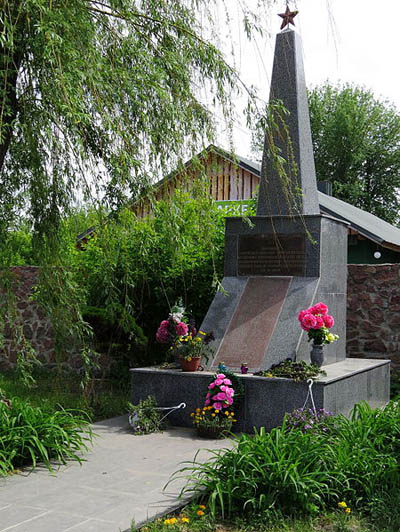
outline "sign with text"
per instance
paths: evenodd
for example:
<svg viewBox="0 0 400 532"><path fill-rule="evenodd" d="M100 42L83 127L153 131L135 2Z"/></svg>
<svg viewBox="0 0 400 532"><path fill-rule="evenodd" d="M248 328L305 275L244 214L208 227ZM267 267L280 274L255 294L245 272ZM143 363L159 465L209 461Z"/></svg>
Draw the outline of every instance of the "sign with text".
<svg viewBox="0 0 400 532"><path fill-rule="evenodd" d="M245 276L261 275L268 276L303 276L305 271L305 235L300 234L288 235L277 234L271 235L260 234L258 235L239 235L238 252L238 275Z"/></svg>

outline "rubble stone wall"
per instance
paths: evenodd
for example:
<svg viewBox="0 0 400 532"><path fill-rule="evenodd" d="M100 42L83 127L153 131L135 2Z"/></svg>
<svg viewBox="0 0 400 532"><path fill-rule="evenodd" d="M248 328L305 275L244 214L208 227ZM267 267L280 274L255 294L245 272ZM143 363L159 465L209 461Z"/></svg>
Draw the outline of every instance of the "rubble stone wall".
<svg viewBox="0 0 400 532"><path fill-rule="evenodd" d="M347 356L361 358L391 359L393 368L400 371L400 264L364 265L360 264L348 265L347 329Z"/></svg>
<svg viewBox="0 0 400 532"><path fill-rule="evenodd" d="M365 265L364 264L348 265L347 337L347 356L361 358L391 359L393 368L400 370L400 264ZM21 266L10 268L15 277L14 288L18 316L17 323L21 325L24 335L38 354L41 361L48 367L55 366L54 340L50 321L38 304L31 300L32 290L37 280L38 268L33 266ZM0 349L0 369L7 369L15 366L17 354L10 325L6 323L4 347ZM81 362L80 358L76 355L63 363L76 371Z"/></svg>
<svg viewBox="0 0 400 532"><path fill-rule="evenodd" d="M38 267L32 266L20 266L10 268L13 278L13 292L15 297L17 316L15 323L6 323L4 331L4 345L0 352L0 369L8 369L15 365L18 351L15 340L15 334L18 330L18 326L22 326L23 335L29 342L38 354L41 361L47 365L51 365L55 364L54 350L54 342L51 325L42 308L35 302L31 300L33 288L37 281L38 271ZM2 297L7 298L10 294L4 293Z"/></svg>

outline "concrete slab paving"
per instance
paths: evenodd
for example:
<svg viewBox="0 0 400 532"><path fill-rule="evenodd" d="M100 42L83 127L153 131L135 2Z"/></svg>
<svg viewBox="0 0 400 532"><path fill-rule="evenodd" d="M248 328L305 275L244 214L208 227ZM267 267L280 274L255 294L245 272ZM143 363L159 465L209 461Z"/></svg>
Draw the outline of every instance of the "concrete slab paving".
<svg viewBox="0 0 400 532"><path fill-rule="evenodd" d="M39 468L35 471L26 471L0 480L0 532L117 532L130 530L132 520L137 525L179 506L178 493L184 482L181 478L163 489L173 473L182 467L183 462L192 462L196 453L200 450L196 460L205 461L210 455L209 450L229 448L234 444L231 440L208 440L197 438L193 429L172 427L162 433L139 436L133 436L125 416L93 424L96 435L92 449L83 457L87 460L80 465L74 461L59 467L52 474L46 468Z"/></svg>

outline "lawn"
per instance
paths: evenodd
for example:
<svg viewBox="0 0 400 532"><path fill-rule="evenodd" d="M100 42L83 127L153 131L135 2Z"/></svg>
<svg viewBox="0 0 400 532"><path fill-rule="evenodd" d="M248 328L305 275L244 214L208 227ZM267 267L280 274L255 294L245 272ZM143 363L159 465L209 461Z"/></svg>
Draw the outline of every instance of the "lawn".
<svg viewBox="0 0 400 532"><path fill-rule="evenodd" d="M208 517L205 509L205 515L200 517L196 515L196 505L185 508L182 513L165 517L148 524L141 528L141 532L389 532L389 529L381 529L377 528L359 516L345 514L339 509L334 512L330 512L324 515L312 518L286 518L273 516L268 520L258 517L245 519L239 519L230 522L216 521ZM132 526L132 532L136 529Z"/></svg>
<svg viewBox="0 0 400 532"><path fill-rule="evenodd" d="M107 380L93 379L84 391L80 388L79 377L72 375L65 375L47 371L41 371L34 374L35 382L32 386L26 386L18 377L15 372L0 373L0 390L4 391L5 395L10 398L15 397L28 401L33 406L37 406L55 410L60 408L85 411L92 421L98 421L126 413L130 387L128 379L121 379Z"/></svg>

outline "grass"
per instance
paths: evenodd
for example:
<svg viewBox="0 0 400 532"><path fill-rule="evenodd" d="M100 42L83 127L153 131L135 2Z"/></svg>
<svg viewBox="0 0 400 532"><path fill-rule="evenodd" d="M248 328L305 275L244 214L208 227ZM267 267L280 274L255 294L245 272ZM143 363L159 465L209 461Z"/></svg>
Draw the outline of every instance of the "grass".
<svg viewBox="0 0 400 532"><path fill-rule="evenodd" d="M85 411L91 421L98 421L127 413L127 404L129 397L129 382L125 380L92 380L84 393L79 384L79 378L75 375L60 375L55 372L42 371L34 374L35 382L33 386L27 386L19 379L17 374L13 371L0 374L0 388L8 398L17 397L28 402L33 406L44 407L50 410L57 410L61 408L70 410Z"/></svg>
<svg viewBox="0 0 400 532"><path fill-rule="evenodd" d="M141 528L141 532L379 532L386 532L386 529L378 529L364 519L356 515L347 515L339 509L317 517L301 518L285 518L276 514L270 515L268 520L263 516L254 516L245 520L239 519L228 521L214 520L207 512L207 508L204 509L204 516L198 516L197 512L200 506L192 504L183 509L180 514L172 514L147 524ZM182 517L189 520L189 522L183 522ZM133 525L132 531L136 530Z"/></svg>
<svg viewBox="0 0 400 532"><path fill-rule="evenodd" d="M62 375L55 372L41 372L34 374L35 382L28 386L21 381L15 372L0 373L0 398L6 399L0 402L0 477L27 465L35 467L37 463L42 463L51 470L54 461L65 463L69 460L82 461L82 452L87 450L92 440L91 422L126 413L129 391L128 382L96 380L91 381L84 391L80 388L78 376Z"/></svg>
<svg viewBox="0 0 400 532"><path fill-rule="evenodd" d="M45 407L32 406L26 401L14 397L9 401L0 403L0 476L4 476L20 468L31 465L35 468L37 463L43 463L50 471L54 461L65 464L69 460L82 461L81 453L87 450L92 441L92 432L86 415L61 409L55 411L49 410Z"/></svg>

